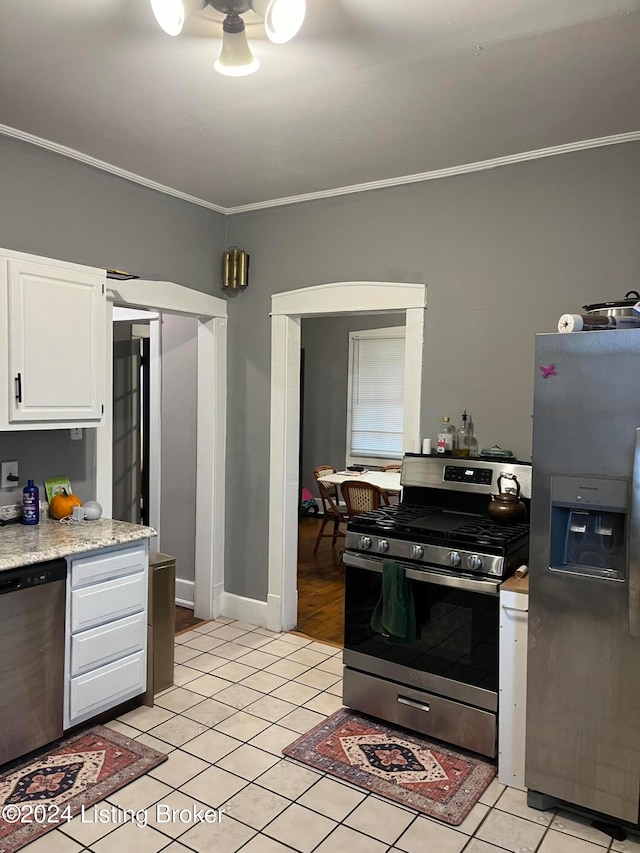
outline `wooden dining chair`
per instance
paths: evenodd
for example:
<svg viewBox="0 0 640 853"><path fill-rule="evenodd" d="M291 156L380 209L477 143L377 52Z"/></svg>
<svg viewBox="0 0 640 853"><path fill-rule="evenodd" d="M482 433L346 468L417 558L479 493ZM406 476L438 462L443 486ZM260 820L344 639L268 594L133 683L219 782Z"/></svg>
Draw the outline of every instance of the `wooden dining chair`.
<svg viewBox="0 0 640 853"><path fill-rule="evenodd" d="M344 537L345 533L340 530L340 524L349 520L339 507L335 495L335 488L333 495L331 492L331 484L326 484L320 481L316 481L318 486L323 507L323 515L321 524L313 551L314 555L317 552L321 539L331 537L332 541L334 547L338 537ZM332 531L325 533L325 529L329 523L333 523Z"/></svg>
<svg viewBox="0 0 640 853"><path fill-rule="evenodd" d="M383 466L381 470L384 472L391 472L402 473L402 462L397 462L399 463L394 463ZM399 503L400 493L393 491L391 492L387 492L390 504L395 504Z"/></svg>
<svg viewBox="0 0 640 853"><path fill-rule="evenodd" d="M336 473L336 469L334 467L327 465L322 465L314 468L314 476L317 483L318 478ZM333 501L337 506L339 503L339 496L336 484L324 484L326 489L332 497ZM323 504L323 511L325 511L324 502ZM322 501L322 495L320 495L321 499Z"/></svg>
<svg viewBox="0 0 640 853"><path fill-rule="evenodd" d="M389 498L386 492L376 485L365 481L361 481L347 480L341 484L341 489L346 505L346 516L350 519L355 516L362 513L377 509L382 505L389 505Z"/></svg>

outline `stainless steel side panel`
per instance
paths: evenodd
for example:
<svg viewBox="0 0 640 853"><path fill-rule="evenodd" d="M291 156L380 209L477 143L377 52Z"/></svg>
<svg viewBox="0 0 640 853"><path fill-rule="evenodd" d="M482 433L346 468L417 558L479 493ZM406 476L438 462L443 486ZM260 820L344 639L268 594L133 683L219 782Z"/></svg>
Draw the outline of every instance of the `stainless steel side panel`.
<svg viewBox="0 0 640 853"><path fill-rule="evenodd" d="M0 596L0 620L3 642L0 658L0 727L0 765L63 736L63 726L65 581L62 580Z"/></svg>
<svg viewBox="0 0 640 853"><path fill-rule="evenodd" d="M460 747L492 757L496 756L496 718L495 714L466 706L423 691L407 687L350 669L345 666L343 678L343 701L346 706L403 727L426 734Z"/></svg>
<svg viewBox="0 0 640 853"><path fill-rule="evenodd" d="M527 727L525 783L531 789L583 807L637 824L640 792L640 641L631 635L629 623L629 583L549 571L550 480L553 475L588 476L631 480L636 433L640 420L640 331L619 331L537 336L533 445L533 480L531 525ZM540 366L554 365L555 374L543 380ZM631 497L637 507L638 494Z"/></svg>

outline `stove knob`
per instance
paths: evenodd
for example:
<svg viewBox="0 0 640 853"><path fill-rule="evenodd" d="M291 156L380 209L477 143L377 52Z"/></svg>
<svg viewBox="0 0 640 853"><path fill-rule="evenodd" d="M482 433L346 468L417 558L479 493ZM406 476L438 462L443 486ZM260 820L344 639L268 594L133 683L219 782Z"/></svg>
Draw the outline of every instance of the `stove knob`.
<svg viewBox="0 0 640 853"><path fill-rule="evenodd" d="M380 539L377 543L377 550L380 552L384 552L388 551L389 547L389 545L388 541L384 539Z"/></svg>
<svg viewBox="0 0 640 853"><path fill-rule="evenodd" d="M450 552L448 556L449 556L449 561L452 566L459 566L461 563L461 557L459 553L455 552Z"/></svg>
<svg viewBox="0 0 640 853"><path fill-rule="evenodd" d="M422 559L424 552L422 546L418 545L413 545L411 548L411 554L412 558L417 559Z"/></svg>
<svg viewBox="0 0 640 853"><path fill-rule="evenodd" d="M482 566L482 560L479 556L474 554L475 555L469 555L467 559L467 564L470 569L475 570L479 570Z"/></svg>
<svg viewBox="0 0 640 853"><path fill-rule="evenodd" d="M364 536L364 535L360 537L360 546L363 550L367 550L371 547L372 541L370 537L368 536Z"/></svg>

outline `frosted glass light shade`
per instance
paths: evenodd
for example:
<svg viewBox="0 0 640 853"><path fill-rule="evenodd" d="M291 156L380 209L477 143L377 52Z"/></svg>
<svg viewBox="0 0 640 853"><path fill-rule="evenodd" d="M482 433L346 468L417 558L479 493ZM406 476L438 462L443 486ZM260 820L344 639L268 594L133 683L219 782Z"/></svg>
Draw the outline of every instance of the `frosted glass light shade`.
<svg viewBox="0 0 640 853"><path fill-rule="evenodd" d="M206 4L206 0L150 0L153 13L158 23L165 32L170 35L175 36L179 35L183 28L186 18L191 14L196 11L202 10Z"/></svg>
<svg viewBox="0 0 640 853"><path fill-rule="evenodd" d="M272 42L279 44L285 43L292 39L300 30L306 14L306 0L253 0L252 5L255 12L264 18L265 30L268 37Z"/></svg>
<svg viewBox="0 0 640 853"><path fill-rule="evenodd" d="M214 64L215 70L224 75L237 77L250 75L259 69L260 63L252 54L248 44L245 31L239 32L224 32L221 52Z"/></svg>

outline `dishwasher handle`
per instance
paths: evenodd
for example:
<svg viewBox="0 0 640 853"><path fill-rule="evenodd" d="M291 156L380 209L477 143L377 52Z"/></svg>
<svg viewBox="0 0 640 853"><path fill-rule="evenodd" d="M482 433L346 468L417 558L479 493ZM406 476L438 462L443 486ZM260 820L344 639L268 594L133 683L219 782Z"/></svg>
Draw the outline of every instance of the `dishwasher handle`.
<svg viewBox="0 0 640 853"><path fill-rule="evenodd" d="M28 565L0 572L0 595L6 594L66 579L67 573L67 564L65 559L56 559L50 561Z"/></svg>

